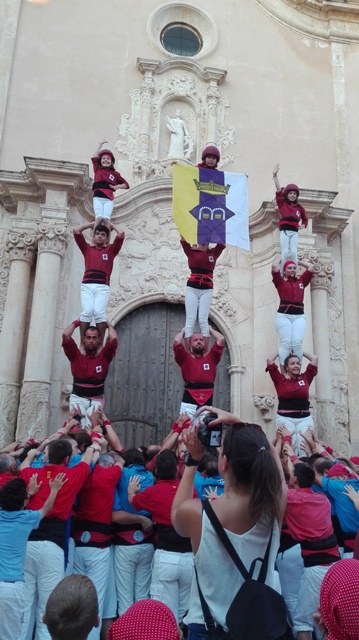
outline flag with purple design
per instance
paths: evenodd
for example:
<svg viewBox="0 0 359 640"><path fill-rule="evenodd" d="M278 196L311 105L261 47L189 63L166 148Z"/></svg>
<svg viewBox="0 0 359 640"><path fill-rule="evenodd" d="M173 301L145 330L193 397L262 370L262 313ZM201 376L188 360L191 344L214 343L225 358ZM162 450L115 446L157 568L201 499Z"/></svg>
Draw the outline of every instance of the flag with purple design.
<svg viewBox="0 0 359 640"><path fill-rule="evenodd" d="M191 244L202 243L231 244L249 250L249 225L247 175L176 164L173 171L173 213L175 222L181 235Z"/></svg>

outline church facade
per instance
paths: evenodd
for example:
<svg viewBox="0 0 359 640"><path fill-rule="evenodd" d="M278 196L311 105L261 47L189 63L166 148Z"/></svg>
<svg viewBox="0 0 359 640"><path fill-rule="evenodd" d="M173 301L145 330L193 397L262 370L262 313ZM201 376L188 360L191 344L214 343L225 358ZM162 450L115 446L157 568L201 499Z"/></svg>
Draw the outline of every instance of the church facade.
<svg viewBox="0 0 359 640"><path fill-rule="evenodd" d="M86 1L86 12L80 0L37 2L10 0L0 10L4 31L0 42L2 91L0 97L0 445L28 435L40 437L53 432L66 417L71 381L69 364L61 350L61 330L79 315L83 258L73 240L72 228L93 220L91 158L100 140L106 140L131 188L116 195L112 222L125 230L125 241L112 273L108 318L118 331L118 356L106 388L106 404L110 418L127 445L160 440L175 419L182 383L171 353L171 341L183 324L184 290L188 269L172 214L172 175L174 162L197 164L206 145L217 145L222 155L219 169L248 174L251 252L228 246L217 263L211 321L226 337L226 353L218 381L216 402L240 414L243 420L258 422L273 436L276 401L274 389L265 368L266 357L278 347L274 321L278 301L271 279L271 264L280 251L272 169L279 161L281 184L296 182L310 223L299 235L299 258L315 262L315 275L305 294L307 325L304 347L319 356L319 374L312 386L311 407L320 435L345 453L359 452L359 330L357 312L359 301L359 222L355 204L359 186L359 74L359 3L353 1L305 0L257 0L177 2L141 1L141 13L127 0Z"/></svg>

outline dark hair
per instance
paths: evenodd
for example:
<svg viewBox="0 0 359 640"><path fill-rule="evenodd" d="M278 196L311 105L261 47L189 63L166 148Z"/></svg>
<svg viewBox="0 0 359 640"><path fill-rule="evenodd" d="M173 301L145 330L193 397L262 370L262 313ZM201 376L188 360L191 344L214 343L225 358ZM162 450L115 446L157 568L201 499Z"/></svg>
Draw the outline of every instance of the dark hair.
<svg viewBox="0 0 359 640"><path fill-rule="evenodd" d="M219 474L218 467L218 457L211 454L210 455L205 464L205 472L208 478L217 476Z"/></svg>
<svg viewBox="0 0 359 640"><path fill-rule="evenodd" d="M315 480L315 472L312 467L307 464L303 463L297 463L294 467L294 475L298 482L299 488L310 488L313 484Z"/></svg>
<svg viewBox="0 0 359 640"><path fill-rule="evenodd" d="M24 503L27 497L27 489L25 481L21 478L15 478L5 484L0 490L0 505L3 510L8 511L18 511L24 509Z"/></svg>
<svg viewBox="0 0 359 640"><path fill-rule="evenodd" d="M105 232L108 237L110 233L110 232L109 228L105 225L101 223L95 226L94 233L99 232Z"/></svg>
<svg viewBox="0 0 359 640"><path fill-rule="evenodd" d="M48 598L45 610L45 622L52 637L57 640L85 640L92 629L98 623L98 599L96 589L92 581L86 576L80 574L67 576L59 582Z"/></svg>
<svg viewBox="0 0 359 640"><path fill-rule="evenodd" d="M206 466L207 461L211 460L213 456L209 451L206 451L203 455L198 465L197 470L201 473L205 472Z"/></svg>
<svg viewBox="0 0 359 640"><path fill-rule="evenodd" d="M59 439L61 440L50 441L48 448L48 462L51 464L63 464L65 458L72 456L72 447L70 441L66 439Z"/></svg>
<svg viewBox="0 0 359 640"><path fill-rule="evenodd" d="M145 467L146 463L144 456L137 448L130 448L125 452L124 457L125 462L124 466L127 467L133 464L138 465Z"/></svg>
<svg viewBox="0 0 359 640"><path fill-rule="evenodd" d="M71 432L69 433L68 438L71 439L75 440L78 445L81 452L84 452L87 448L89 446L92 444L92 440L90 436L86 431L82 430L81 431Z"/></svg>
<svg viewBox="0 0 359 640"><path fill-rule="evenodd" d="M300 363L300 360L298 356L292 353L286 357L284 361L284 366L286 370L287 367L290 359L295 358L297 358L299 361Z"/></svg>
<svg viewBox="0 0 359 640"><path fill-rule="evenodd" d="M85 334L83 335L87 335L86 334L89 330L94 331L96 331L99 337L100 333L98 327L94 325L90 325L85 331Z"/></svg>
<svg viewBox="0 0 359 640"><path fill-rule="evenodd" d="M330 460L322 457L323 456L319 456L314 462L312 466L318 474L323 475L325 471L327 471L332 467L334 463Z"/></svg>
<svg viewBox="0 0 359 640"><path fill-rule="evenodd" d="M156 465L155 474L158 479L163 480L171 480L176 478L177 472L177 460L176 456L173 451L167 449L160 452L157 456L156 461Z"/></svg>
<svg viewBox="0 0 359 640"><path fill-rule="evenodd" d="M30 444L24 448L18 459L21 464L26 458L29 451L33 449L37 449L39 447L40 443L41 442L35 442L31 444Z"/></svg>
<svg viewBox="0 0 359 640"><path fill-rule="evenodd" d="M308 464L312 467L313 467L315 462L319 459L323 459L323 458L320 454L316 453L312 453L308 458Z"/></svg>
<svg viewBox="0 0 359 640"><path fill-rule="evenodd" d="M280 472L276 462L270 451L270 445L259 425L243 423L237 423L227 427L224 439L222 453L226 456L232 472L235 483L239 485L247 485L250 493L249 512L253 520L272 524L274 520L279 518L281 514L281 508L282 482Z"/></svg>

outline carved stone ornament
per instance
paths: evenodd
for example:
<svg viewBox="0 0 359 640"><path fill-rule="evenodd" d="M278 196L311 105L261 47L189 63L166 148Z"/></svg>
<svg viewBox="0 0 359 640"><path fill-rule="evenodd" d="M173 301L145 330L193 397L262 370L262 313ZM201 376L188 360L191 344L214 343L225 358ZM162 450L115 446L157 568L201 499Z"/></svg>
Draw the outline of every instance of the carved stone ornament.
<svg viewBox="0 0 359 640"><path fill-rule="evenodd" d="M317 40L334 41L346 43L357 43L359 39L359 2L355 0L252 0L255 4L274 19L287 27Z"/></svg>
<svg viewBox="0 0 359 640"><path fill-rule="evenodd" d="M185 287L189 272L186 258L180 246L178 234L171 211L168 207L155 207L149 216L145 216L141 218L132 218L126 225L126 241L121 252L119 262L119 286L111 293L109 301L109 308L117 311L136 299L141 299L143 304L146 298L148 302L160 296L163 300L175 303L184 302ZM235 324L238 320L238 313L242 319L244 312L240 309L238 303L229 292L228 279L228 268L232 264L228 249L221 256L217 263L214 280L213 309L231 324Z"/></svg>
<svg viewBox="0 0 359 640"><path fill-rule="evenodd" d="M9 233L7 241L6 248L9 255L11 261L14 260L23 260L32 263L34 258L34 254L36 247L36 236L32 234L19 233L15 231Z"/></svg>
<svg viewBox="0 0 359 640"><path fill-rule="evenodd" d="M15 436L15 430L17 413L20 390L18 385L14 384L0 384L0 405L1 409L0 414L0 449L13 442L14 442Z"/></svg>
<svg viewBox="0 0 359 640"><path fill-rule="evenodd" d="M334 265L331 263L324 263L318 260L315 265L315 269L313 278L311 282L312 289L324 289L330 293L330 288L334 275Z"/></svg>
<svg viewBox="0 0 359 640"><path fill-rule="evenodd" d="M135 178L134 182L138 183L150 178L170 175L173 160L196 162L206 144L217 144L222 150L221 169L234 160L233 156L225 152L234 142L234 128L225 125L225 111L231 105L220 95L219 84L225 79L226 71L212 68L203 68L197 63L186 58L159 62L155 60L138 59L138 69L144 75L140 89L134 89L129 92L131 100L131 114L122 115L119 130L119 139L115 147L132 161Z"/></svg>
<svg viewBox="0 0 359 640"><path fill-rule="evenodd" d="M274 396L262 395L253 395L253 401L254 405L261 413L263 417L264 421L269 422L273 419L273 415L276 404L276 399Z"/></svg>
<svg viewBox="0 0 359 640"><path fill-rule="evenodd" d="M39 222L37 226L36 235L38 243L38 249L39 253L44 252L55 253L61 257L64 255L69 239L69 234L67 224L52 221L50 222Z"/></svg>
<svg viewBox="0 0 359 640"><path fill-rule="evenodd" d="M8 253L7 253L5 244L0 244L0 331L2 326L4 311L9 279L10 271L10 258Z"/></svg>
<svg viewBox="0 0 359 640"><path fill-rule="evenodd" d="M20 439L32 437L36 440L48 436L49 405L50 387L50 383L39 381L25 381L21 390L20 401L18 416L16 438Z"/></svg>
<svg viewBox="0 0 359 640"><path fill-rule="evenodd" d="M68 384L64 383L61 388L60 407L64 410L68 412L69 410L69 399L72 392L72 384Z"/></svg>

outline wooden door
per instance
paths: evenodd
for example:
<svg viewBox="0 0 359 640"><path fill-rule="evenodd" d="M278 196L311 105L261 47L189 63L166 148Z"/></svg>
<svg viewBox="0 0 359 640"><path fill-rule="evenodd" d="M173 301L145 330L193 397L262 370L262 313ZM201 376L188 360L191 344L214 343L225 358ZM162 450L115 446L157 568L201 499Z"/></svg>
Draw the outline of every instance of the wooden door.
<svg viewBox="0 0 359 640"><path fill-rule="evenodd" d="M173 338L185 324L185 313L183 305L169 304L162 302L139 307L123 318L116 327L119 343L116 356L111 365L105 388L106 412L121 440L125 448L161 442L178 415L184 387L180 369L174 360L172 348ZM230 406L230 386L227 368L230 364L228 348L226 346L218 368L215 385L214 404L228 410Z"/></svg>

